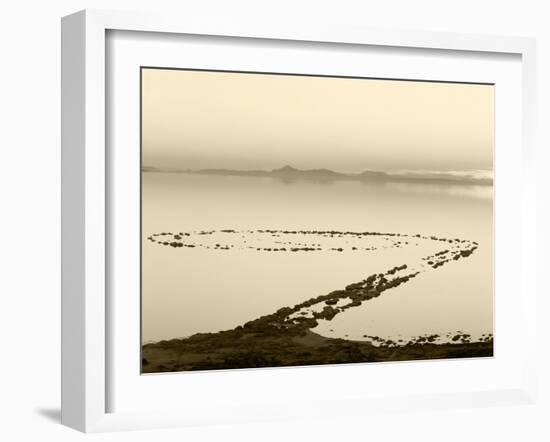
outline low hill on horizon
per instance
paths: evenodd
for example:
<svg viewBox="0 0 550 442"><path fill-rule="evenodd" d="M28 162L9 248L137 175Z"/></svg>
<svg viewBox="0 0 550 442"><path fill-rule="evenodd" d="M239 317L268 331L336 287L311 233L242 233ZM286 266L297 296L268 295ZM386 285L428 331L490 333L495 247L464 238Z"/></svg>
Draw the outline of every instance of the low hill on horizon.
<svg viewBox="0 0 550 442"><path fill-rule="evenodd" d="M232 176L269 177L278 179L289 180L332 181L341 180L391 182L429 183L475 185L493 185L492 171L421 171L417 170L394 172L388 172L372 170L368 170L358 173L347 173L339 172L328 169L298 169L287 165L277 169L267 170L248 170L218 169L214 168L193 170L189 169L163 169L150 166L142 166L142 172L176 173L207 175Z"/></svg>

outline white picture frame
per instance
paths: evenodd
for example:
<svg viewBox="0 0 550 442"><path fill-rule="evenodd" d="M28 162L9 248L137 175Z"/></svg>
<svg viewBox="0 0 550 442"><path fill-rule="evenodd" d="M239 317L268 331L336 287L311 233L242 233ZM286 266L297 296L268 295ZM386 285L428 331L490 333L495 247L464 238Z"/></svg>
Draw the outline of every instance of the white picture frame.
<svg viewBox="0 0 550 442"><path fill-rule="evenodd" d="M193 425L223 422L242 422L300 417L362 414L377 410L392 411L496 405L534 402L536 390L534 357L536 302L535 267L536 234L534 165L535 161L534 123L535 93L535 41L528 38L366 29L332 25L323 26L307 24L297 27L282 24L234 22L228 23L213 23L189 17L173 17L95 10L86 10L63 18L62 25L62 424L86 432ZM505 388L450 393L443 390L420 395L391 395L379 397L337 397L310 401L309 407L274 404L257 408L249 401L236 401L226 413L198 408L194 414L188 411L144 410L127 412L109 411L108 397L111 387L109 372L113 357L108 338L111 315L108 297L108 275L110 231L107 222L111 200L109 195L106 121L108 117L106 72L107 54L106 36L109 31L138 31L170 34L268 39L275 41L343 44L474 52L480 56L490 53L513 54L521 58L522 120L516 122L521 129L521 231L516 232L521 239L521 271L517 278L521 288L518 304L523 314L516 321L524 331L525 348L521 355L522 373L520 384ZM243 377L242 371L206 375L217 376L219 382L231 382ZM261 383L270 373L251 376ZM289 372L301 369L284 369Z"/></svg>

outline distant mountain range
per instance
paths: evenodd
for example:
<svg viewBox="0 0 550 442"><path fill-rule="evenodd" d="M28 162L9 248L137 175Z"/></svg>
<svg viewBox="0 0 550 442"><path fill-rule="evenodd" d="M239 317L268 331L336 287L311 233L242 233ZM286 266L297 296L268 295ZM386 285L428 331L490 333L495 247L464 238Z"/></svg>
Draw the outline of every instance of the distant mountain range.
<svg viewBox="0 0 550 442"><path fill-rule="evenodd" d="M405 182L478 185L493 185L492 171L413 171L387 172L368 170L356 174L338 172L328 169L313 169L301 170L288 165L278 169L268 170L242 170L220 169L201 169L197 170L183 169L163 169L147 166L142 167L143 172L181 173L188 174L257 177L269 177L288 181L305 180L322 182L346 180L351 181L378 182Z"/></svg>

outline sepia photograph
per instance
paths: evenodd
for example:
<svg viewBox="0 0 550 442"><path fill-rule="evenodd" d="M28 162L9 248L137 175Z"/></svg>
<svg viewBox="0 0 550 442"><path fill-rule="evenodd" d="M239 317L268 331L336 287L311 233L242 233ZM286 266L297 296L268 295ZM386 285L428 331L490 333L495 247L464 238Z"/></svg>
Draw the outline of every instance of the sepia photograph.
<svg viewBox="0 0 550 442"><path fill-rule="evenodd" d="M247 72L141 67L141 371L147 373L467 358L492 357L494 336L493 255L493 200L494 84L259 72Z"/></svg>

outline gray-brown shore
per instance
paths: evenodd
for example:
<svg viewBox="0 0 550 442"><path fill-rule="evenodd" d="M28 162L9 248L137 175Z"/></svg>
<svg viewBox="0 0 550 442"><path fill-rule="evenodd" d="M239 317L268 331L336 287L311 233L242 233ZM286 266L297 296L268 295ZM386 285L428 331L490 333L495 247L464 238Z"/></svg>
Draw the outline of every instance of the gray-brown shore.
<svg viewBox="0 0 550 442"><path fill-rule="evenodd" d="M177 339L144 345L142 352L142 373L250 368L296 366L376 362L403 361L434 359L489 357L493 356L493 338L483 342L434 344L428 342L407 344L400 346L375 346L371 343L328 338L323 337L309 330L292 333L260 328L244 328L209 334L198 334L186 339Z"/></svg>

